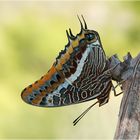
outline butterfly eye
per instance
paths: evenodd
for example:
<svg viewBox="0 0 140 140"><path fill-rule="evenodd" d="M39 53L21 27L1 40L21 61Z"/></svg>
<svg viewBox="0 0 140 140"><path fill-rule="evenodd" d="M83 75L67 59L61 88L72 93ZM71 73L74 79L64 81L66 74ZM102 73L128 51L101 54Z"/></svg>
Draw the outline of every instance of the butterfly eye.
<svg viewBox="0 0 140 140"><path fill-rule="evenodd" d="M95 34L91 33L87 34L86 35L86 39L89 41L93 40L95 38Z"/></svg>

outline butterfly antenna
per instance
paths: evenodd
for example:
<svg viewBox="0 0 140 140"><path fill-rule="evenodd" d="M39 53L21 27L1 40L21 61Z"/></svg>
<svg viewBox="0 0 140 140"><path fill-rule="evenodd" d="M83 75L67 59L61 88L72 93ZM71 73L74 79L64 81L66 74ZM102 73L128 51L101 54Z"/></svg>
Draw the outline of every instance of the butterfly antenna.
<svg viewBox="0 0 140 140"><path fill-rule="evenodd" d="M73 125L75 126L84 116L91 108L99 102L98 100L97 102L96 102L86 109L78 118L73 121Z"/></svg>

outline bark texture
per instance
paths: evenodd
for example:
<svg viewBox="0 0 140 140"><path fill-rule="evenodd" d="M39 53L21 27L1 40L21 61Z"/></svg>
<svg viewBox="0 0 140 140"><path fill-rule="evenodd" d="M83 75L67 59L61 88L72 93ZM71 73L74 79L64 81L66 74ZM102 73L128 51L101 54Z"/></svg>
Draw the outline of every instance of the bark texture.
<svg viewBox="0 0 140 140"><path fill-rule="evenodd" d="M118 64L118 65L114 70L112 73L114 79L119 82L120 81L124 81L122 84L123 96L120 107L118 122L115 134L114 139L130 139L132 140L139 139L140 129L140 54L135 58L133 59L130 54L129 52L124 58L124 61L122 62L118 59L116 55L115 55L110 58L110 67L114 66L114 65Z"/></svg>

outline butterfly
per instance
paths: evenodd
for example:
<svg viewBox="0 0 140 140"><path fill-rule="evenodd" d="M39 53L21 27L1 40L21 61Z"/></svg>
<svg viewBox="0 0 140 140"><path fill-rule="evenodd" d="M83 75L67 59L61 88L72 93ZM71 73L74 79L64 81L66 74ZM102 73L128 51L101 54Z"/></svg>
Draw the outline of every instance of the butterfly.
<svg viewBox="0 0 140 140"><path fill-rule="evenodd" d="M89 109L97 103L101 106L105 104L109 101L109 97L111 89L113 86L112 82L112 78L110 70L108 66L108 60L105 53L101 42L100 37L97 31L88 29L85 20L83 16L82 17L84 24L83 24L78 16L81 27L80 33L78 33L75 37L70 29L66 31L68 39L68 43L65 47L63 51L61 51L50 69L47 73L34 83L30 85L22 91L21 97L26 103L37 106L42 107L57 107L64 106L81 103L92 100L97 99L97 102L91 106L84 112L74 121L74 125L84 116Z"/></svg>

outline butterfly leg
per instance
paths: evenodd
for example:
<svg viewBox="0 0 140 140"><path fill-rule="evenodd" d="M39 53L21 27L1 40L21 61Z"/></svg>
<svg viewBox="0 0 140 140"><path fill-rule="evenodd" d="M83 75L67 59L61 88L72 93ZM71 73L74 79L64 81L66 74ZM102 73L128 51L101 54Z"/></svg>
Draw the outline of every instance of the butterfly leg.
<svg viewBox="0 0 140 140"><path fill-rule="evenodd" d="M114 93L114 96L118 96L122 94L123 92L118 93L118 95L115 91Z"/></svg>
<svg viewBox="0 0 140 140"><path fill-rule="evenodd" d="M116 93L116 90L115 90L121 83L122 82L119 83L114 87L113 83L112 85L112 89L114 92L114 96L118 96L122 94L124 92Z"/></svg>
<svg viewBox="0 0 140 140"><path fill-rule="evenodd" d="M116 89L117 87L122 85L126 80L122 80L121 82L117 82L117 84L114 88Z"/></svg>

